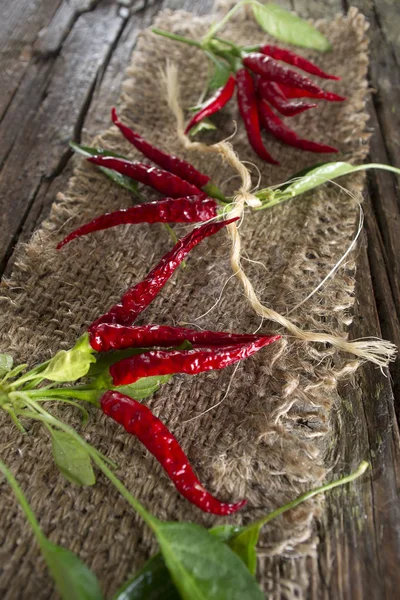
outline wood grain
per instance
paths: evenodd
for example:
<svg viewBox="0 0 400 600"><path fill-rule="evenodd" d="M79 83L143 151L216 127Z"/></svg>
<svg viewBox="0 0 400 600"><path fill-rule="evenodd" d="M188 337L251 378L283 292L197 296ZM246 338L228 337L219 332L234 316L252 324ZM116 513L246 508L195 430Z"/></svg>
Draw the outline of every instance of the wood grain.
<svg viewBox="0 0 400 600"><path fill-rule="evenodd" d="M111 0L32 0L10 0L2 11L0 26L0 210L0 273L11 270L15 243L26 240L47 215L57 192L64 187L71 171L71 155L66 146L67 139L89 139L109 124L109 107L115 102L124 72L140 31L150 23L161 8L183 8L201 15L211 11L213 1L181 0L118 2ZM369 365L364 365L355 378L341 388L341 402L332 418L338 433L338 444L334 451L337 473L347 472L366 457L373 467L364 481L327 495L326 509L318 525L320 543L316 558L308 562L310 598L395 598L400 585L400 502L400 447L396 411L400 416L400 364L398 360L391 368L391 378ZM350 336L383 335L400 345L400 235L399 180L389 174L376 172L369 176L365 197L366 235L359 249L355 317ZM355 0L351 3L358 6L370 20L371 54L370 83L373 91L370 104L371 162L389 162L400 167L400 38L400 6L392 0ZM346 1L282 0L281 5L295 10L305 18L329 18L348 7Z"/></svg>

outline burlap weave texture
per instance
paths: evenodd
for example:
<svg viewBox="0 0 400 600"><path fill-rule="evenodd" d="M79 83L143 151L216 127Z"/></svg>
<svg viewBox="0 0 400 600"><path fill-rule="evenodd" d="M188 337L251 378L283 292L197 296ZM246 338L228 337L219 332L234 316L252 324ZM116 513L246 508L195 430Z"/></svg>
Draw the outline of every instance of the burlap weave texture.
<svg viewBox="0 0 400 600"><path fill-rule="evenodd" d="M330 440L329 413L338 399L334 384L346 360L326 348L310 346L289 339L270 347L239 366L224 402L199 418L186 422L223 399L234 369L191 377L177 376L147 403L177 435L205 486L224 500L248 497L248 510L229 519L237 523L259 516L321 482L325 474L326 448ZM100 213L131 205L133 198L79 158L66 194L55 202L49 217L25 247L21 247L12 277L2 284L1 350L31 364L49 357L58 349L69 348L92 320L119 298L123 290L143 277L172 244L163 226L125 226L76 240L57 254L55 244L70 230ZM153 537L102 476L92 489L78 489L65 482L52 464L48 436L35 425L28 436L21 436L3 415L1 456L18 477L47 535L78 553L97 573L108 595L156 549ZM314 288L346 250L354 234L358 215L357 205L338 187L330 185L270 211L247 213L241 231L248 258L264 263L243 263L264 303L285 314ZM166 57L178 64L184 108L196 104L206 76L207 65L200 51L158 37L146 30L138 42L123 90L119 111L121 118L161 148L189 159L229 193L235 190L234 173L213 156L183 151L175 134L175 123L161 92L157 77ZM305 52L326 70L340 75L343 81L323 86L348 97L347 103L324 103L289 122L303 136L341 148L339 159L360 163L367 153L365 100L367 60L366 21L354 10L347 16L319 25L333 43L334 52L321 56ZM230 278L229 243L223 232L197 249L139 321L163 324L194 323L201 327L251 333L261 324L244 299L238 282ZM198 511L181 499L153 459L132 439L93 409L83 434L88 441L119 463L119 476L146 507L161 518L191 520L209 525L219 521ZM266 529L261 543L260 580L273 597L282 597L281 578L291 579L301 594L308 585L303 559L314 552L317 540L312 521L321 501L310 503ZM6 486L1 485L1 598L50 598L53 588L24 520ZM354 263L352 259L324 289L290 316L301 326L344 334L350 321L354 287ZM238 132L232 142L241 159L253 162L260 169L263 186L278 183L306 166L320 161L320 156L295 150L269 139L266 146L282 167L265 166L250 150L233 101L217 119L220 139L233 132L232 118L238 122ZM164 12L157 18L157 26L199 39L212 17L196 18L182 12ZM263 38L254 20L239 15L224 31L224 36L244 45ZM136 158L137 154L113 127L95 141ZM54 411L79 427L75 411L64 407ZM345 179L346 187L354 194L361 192L361 178ZM265 333L274 331L267 322L260 327ZM224 287L220 301L206 316L199 318L216 303Z"/></svg>

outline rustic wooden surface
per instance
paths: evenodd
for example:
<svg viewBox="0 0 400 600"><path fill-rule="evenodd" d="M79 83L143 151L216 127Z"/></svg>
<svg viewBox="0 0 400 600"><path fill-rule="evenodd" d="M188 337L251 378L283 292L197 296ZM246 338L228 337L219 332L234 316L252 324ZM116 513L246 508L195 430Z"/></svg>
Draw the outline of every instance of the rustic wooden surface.
<svg viewBox="0 0 400 600"><path fill-rule="evenodd" d="M47 214L57 192L63 188L71 172L71 154L66 143L70 138L80 141L83 129L89 137L109 125L109 108L117 96L122 78L138 34L162 8L184 8L203 15L212 9L213 0L115 1L109 0L2 0L0 34L0 268L1 275L11 272L16 242L26 240ZM400 445L397 419L400 415L400 363L397 359L388 375L366 364L341 391L347 409L343 409L340 442L336 450L337 472L346 472L366 457L374 468L363 482L328 495L326 511L319 524L320 543L317 559L309 561L310 598L396 598L400 587ZM389 174L373 172L369 177L365 197L366 226L358 260L356 317L352 329L352 337L375 334L382 335L400 345L400 225L399 180ZM395 0L352 0L370 21L371 57L370 84L374 91L370 100L371 162L388 162L400 168L400 4ZM348 0L280 0L281 5L294 9L303 17L326 18L348 9Z"/></svg>

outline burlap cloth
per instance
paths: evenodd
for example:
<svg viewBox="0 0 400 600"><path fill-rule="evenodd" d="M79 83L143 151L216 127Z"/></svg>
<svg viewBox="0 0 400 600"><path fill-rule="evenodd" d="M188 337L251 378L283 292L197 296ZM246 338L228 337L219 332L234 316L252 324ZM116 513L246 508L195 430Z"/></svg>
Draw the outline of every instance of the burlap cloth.
<svg viewBox="0 0 400 600"><path fill-rule="evenodd" d="M341 407L335 384L350 357L340 357L328 348L312 346L289 339L286 348L279 342L239 366L226 398L219 406L192 422L185 422L222 400L234 369L192 377L178 376L147 402L180 439L202 482L223 500L248 499L248 508L229 520L241 524L265 513L321 482L326 474L327 450L333 446L330 423L331 406ZM74 176L64 195L56 200L48 219L19 252L12 277L1 285L1 349L32 365L51 356L57 349L70 347L91 321L116 301L128 286L141 279L172 244L163 225L123 226L76 241L57 253L54 246L68 231L98 214L131 205L132 197L79 158ZM98 574L107 597L157 549L153 537L121 497L101 475L93 488L79 489L66 482L53 465L48 435L35 425L25 437L2 415L1 457L18 477L47 536L77 552ZM330 185L269 211L247 214L241 232L248 258L264 263L243 262L264 303L285 314L314 288L346 250L355 232L359 211L353 200L336 186ZM137 44L119 102L121 116L149 140L192 161L227 191L233 191L239 180L228 180L234 173L216 157L182 150L175 134L175 122L159 89L159 70L167 57L178 64L184 108L197 103L206 75L206 62L200 51L144 32ZM361 162L367 153L365 100L367 63L366 20L353 9L347 17L317 24L330 39L335 51L316 57L321 67L342 77L342 82L323 86L349 97L346 103L326 103L292 120L297 133L341 148L340 159ZM203 327L250 333L261 324L244 299L238 281L230 279L217 306L203 318L197 319L214 305L230 275L228 238L223 232L199 246L143 316L140 322L165 324L194 323ZM119 476L151 512L164 519L192 520L207 525L219 522L183 501L152 457L115 424L92 408L89 423L82 431L84 438L119 464ZM317 538L314 518L321 505L320 500L308 503L265 529L260 545L259 580L273 598L302 595L307 588L306 557L315 554ZM27 524L6 484L1 485L0 538L1 598L45 598L54 595L53 586ZM352 317L354 260L349 260L336 277L290 317L303 327L344 334ZM280 182L298 170L321 160L320 156L295 150L268 139L267 147L282 167L263 164L249 148L240 121L233 143L241 158L259 166L264 186ZM162 12L155 25L200 39L212 17L196 18L184 12ZM252 17L239 16L226 27L223 36L247 45L263 38ZM112 126L96 142L134 157L136 153ZM233 101L216 120L222 129L214 141L231 133L238 112ZM78 417L70 407L56 407L54 412L80 428ZM360 194L362 179L341 180L355 194ZM260 331L273 332L271 324L264 322Z"/></svg>

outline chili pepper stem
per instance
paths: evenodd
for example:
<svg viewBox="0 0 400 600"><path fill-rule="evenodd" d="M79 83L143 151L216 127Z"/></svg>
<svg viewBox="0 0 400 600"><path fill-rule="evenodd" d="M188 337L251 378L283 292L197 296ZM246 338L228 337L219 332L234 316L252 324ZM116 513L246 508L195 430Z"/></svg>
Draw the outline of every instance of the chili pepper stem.
<svg viewBox="0 0 400 600"><path fill-rule="evenodd" d="M152 28L151 31L156 34L170 39L201 48L203 47L201 43L189 38L163 30L161 30L157 28Z"/></svg>
<svg viewBox="0 0 400 600"><path fill-rule="evenodd" d="M229 204L232 200L231 199L226 197L216 185L210 181L203 187L203 191L208 195L216 199L225 204Z"/></svg>
<svg viewBox="0 0 400 600"><path fill-rule="evenodd" d="M367 461L362 461L356 470L348 475L307 492L299 496L292 501L280 507L266 516L261 518L245 528L245 530L238 535L240 535L250 528L257 527L261 528L268 523L282 514L297 507L300 504L310 499L319 494L324 493L335 488L352 482L363 475L370 466Z"/></svg>

